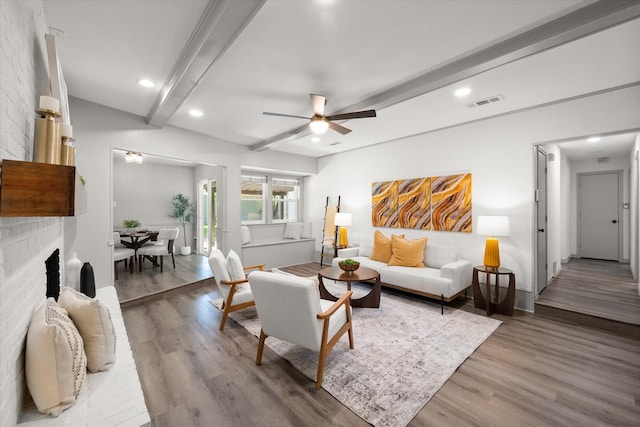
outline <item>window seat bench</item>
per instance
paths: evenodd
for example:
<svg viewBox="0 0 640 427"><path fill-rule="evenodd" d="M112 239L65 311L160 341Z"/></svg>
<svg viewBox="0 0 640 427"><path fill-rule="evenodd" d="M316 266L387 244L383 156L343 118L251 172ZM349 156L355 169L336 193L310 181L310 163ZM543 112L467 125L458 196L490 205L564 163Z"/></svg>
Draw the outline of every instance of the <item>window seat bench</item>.
<svg viewBox="0 0 640 427"><path fill-rule="evenodd" d="M251 265L266 264L267 268L281 267L305 263L313 261L315 254L315 238L283 239L285 223L279 223L277 224L269 224L251 225L247 227L250 229L251 239L249 242L242 245L242 264L247 266Z"/></svg>
<svg viewBox="0 0 640 427"><path fill-rule="evenodd" d="M73 406L63 412L57 418L39 412L32 401L24 409L18 420L18 426L40 427L45 426L72 427L90 426L94 427L105 426L134 427L150 425L150 417L146 406L140 381L128 338L116 291L113 285L96 289L96 299L100 300L110 311L116 337L116 361L109 371L93 373L88 371L84 387Z"/></svg>

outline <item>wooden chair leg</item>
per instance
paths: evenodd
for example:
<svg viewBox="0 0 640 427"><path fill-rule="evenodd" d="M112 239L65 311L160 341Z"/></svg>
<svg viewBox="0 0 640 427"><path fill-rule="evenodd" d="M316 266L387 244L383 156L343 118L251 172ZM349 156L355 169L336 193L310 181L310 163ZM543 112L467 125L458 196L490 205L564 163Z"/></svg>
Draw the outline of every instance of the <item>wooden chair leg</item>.
<svg viewBox="0 0 640 427"><path fill-rule="evenodd" d="M117 266L118 262L116 260L114 263L114 274L115 280L118 280L118 271Z"/></svg>
<svg viewBox="0 0 640 427"><path fill-rule="evenodd" d="M174 269L176 268L175 265L175 260L174 255L172 252L171 255L173 263L173 267Z"/></svg>
<svg viewBox="0 0 640 427"><path fill-rule="evenodd" d="M258 349L256 361L256 365L261 365L261 361L263 353L264 345L267 336L262 329L261 330Z"/></svg>
<svg viewBox="0 0 640 427"><path fill-rule="evenodd" d="M159 259L160 257L160 265L161 273L163 273L163 262L164 256L160 256Z"/></svg>
<svg viewBox="0 0 640 427"><path fill-rule="evenodd" d="M227 304L224 310L219 329L221 331L223 330L229 313L230 312L229 307L230 309L230 305Z"/></svg>
<svg viewBox="0 0 640 427"><path fill-rule="evenodd" d="M318 367L317 371L316 384L316 390L317 390L321 389L322 385L323 378L324 364L327 356L326 351L327 353L326 345L323 343L320 350L319 355Z"/></svg>

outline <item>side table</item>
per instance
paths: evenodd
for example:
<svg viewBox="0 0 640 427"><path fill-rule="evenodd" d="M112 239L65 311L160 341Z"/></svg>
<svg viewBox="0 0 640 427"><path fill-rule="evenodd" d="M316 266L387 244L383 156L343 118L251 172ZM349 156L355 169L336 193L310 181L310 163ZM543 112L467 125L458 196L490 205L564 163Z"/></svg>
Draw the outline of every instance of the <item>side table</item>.
<svg viewBox="0 0 640 427"><path fill-rule="evenodd" d="M473 270L473 276L472 283L474 299L474 304L476 308L486 308L486 312L487 316L496 313L512 316L513 314L515 299L515 275L512 270L501 267L496 268L481 266L476 266ZM503 300L500 302L500 294L499 279L501 275L506 275L510 278L506 294ZM495 275L495 295L492 302L491 297L490 279L491 275ZM485 292L483 296L480 286L479 277L479 273L485 273Z"/></svg>

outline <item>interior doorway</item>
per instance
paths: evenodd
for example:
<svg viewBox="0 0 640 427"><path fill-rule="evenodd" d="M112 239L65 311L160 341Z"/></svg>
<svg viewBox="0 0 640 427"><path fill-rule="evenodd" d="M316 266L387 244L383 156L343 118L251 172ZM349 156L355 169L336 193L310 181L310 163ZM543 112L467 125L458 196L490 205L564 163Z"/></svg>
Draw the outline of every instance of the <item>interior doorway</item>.
<svg viewBox="0 0 640 427"><path fill-rule="evenodd" d="M580 257L613 261L620 261L620 222L621 215L620 208L622 171L584 173L578 174L578 244Z"/></svg>
<svg viewBox="0 0 640 427"><path fill-rule="evenodd" d="M536 187L535 192L536 216L536 296L546 288L548 281L548 246L547 237L548 231L547 220L547 154L541 147L537 147L536 158Z"/></svg>
<svg viewBox="0 0 640 427"><path fill-rule="evenodd" d="M198 253L203 255L208 256L211 248L216 245L217 227L217 179L205 179L199 181L198 190L200 198L199 202L198 229Z"/></svg>

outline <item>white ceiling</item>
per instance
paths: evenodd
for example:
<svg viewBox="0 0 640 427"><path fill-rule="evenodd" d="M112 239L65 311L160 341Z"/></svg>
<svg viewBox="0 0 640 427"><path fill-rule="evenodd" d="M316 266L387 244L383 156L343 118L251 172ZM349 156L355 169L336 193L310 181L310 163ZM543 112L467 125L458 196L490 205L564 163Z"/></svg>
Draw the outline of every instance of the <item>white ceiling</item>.
<svg viewBox="0 0 640 427"><path fill-rule="evenodd" d="M143 0L109 1L45 0L46 19L57 38L57 48L70 95L148 118L153 125L169 124L256 149L270 149L316 157L346 151L475 120L640 83L640 2L627 2L563 0L545 1L464 0L295 1L273 0L216 1L194 0ZM306 128L292 137L288 133L305 125L305 120L261 115L266 111L311 117L310 92L327 96L326 114L375 108L379 116L340 123L354 131L344 136L330 130L314 143ZM562 141L571 155L582 158L628 154L635 133L602 136L598 149L581 141ZM468 109L470 102L501 94L503 101ZM452 92L462 85L473 90L466 98L455 98ZM154 89L145 89L136 83L142 77L156 82ZM187 112L194 108L204 111L203 118L192 118Z"/></svg>

